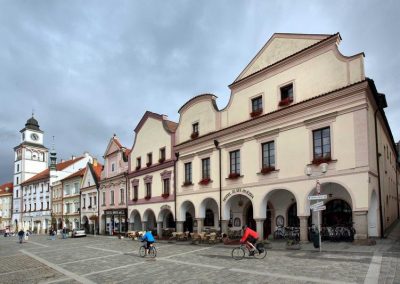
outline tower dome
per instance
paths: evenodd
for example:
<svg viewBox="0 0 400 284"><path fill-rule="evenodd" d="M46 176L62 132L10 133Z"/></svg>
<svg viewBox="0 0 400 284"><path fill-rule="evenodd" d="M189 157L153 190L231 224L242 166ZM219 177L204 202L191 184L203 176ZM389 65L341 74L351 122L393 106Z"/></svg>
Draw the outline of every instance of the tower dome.
<svg viewBox="0 0 400 284"><path fill-rule="evenodd" d="M32 117L28 119L25 125L26 129L39 130L40 130L39 125L37 120L32 116Z"/></svg>

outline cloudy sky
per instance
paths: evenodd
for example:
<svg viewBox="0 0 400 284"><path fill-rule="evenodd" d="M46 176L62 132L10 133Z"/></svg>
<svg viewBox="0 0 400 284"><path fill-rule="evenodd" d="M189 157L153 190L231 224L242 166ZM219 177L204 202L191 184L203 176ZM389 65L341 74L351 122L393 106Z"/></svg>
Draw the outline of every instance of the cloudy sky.
<svg viewBox="0 0 400 284"><path fill-rule="evenodd" d="M396 141L400 140L400 41L399 37L400 17L400 1L284 1L215 1L43 1L0 0L0 184L12 180L13 170L13 147L20 143L20 132L33 109L41 128L45 133L45 145L50 148L54 136L58 158L67 158L88 151L101 160L110 137L116 132L124 146L131 147L133 143L133 130L146 110L168 115L171 120L178 121L177 110L190 98L201 93L210 92L218 95L218 107L226 106L230 93L228 87L274 32L333 34L340 31L343 40L339 48L344 55L352 55L362 51L366 53L365 63L367 76L374 79L379 91L386 94L389 106L386 112Z"/></svg>

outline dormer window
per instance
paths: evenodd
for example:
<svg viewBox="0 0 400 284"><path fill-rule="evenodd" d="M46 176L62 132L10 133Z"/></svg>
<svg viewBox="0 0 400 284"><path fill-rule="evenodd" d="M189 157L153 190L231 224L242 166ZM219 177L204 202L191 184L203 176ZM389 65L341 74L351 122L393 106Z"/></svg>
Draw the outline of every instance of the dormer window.
<svg viewBox="0 0 400 284"><path fill-rule="evenodd" d="M192 131L191 138L194 139L198 137L199 135L199 123L193 123L192 126Z"/></svg>
<svg viewBox="0 0 400 284"><path fill-rule="evenodd" d="M141 159L139 156L136 160L136 170L139 170L141 167Z"/></svg>
<svg viewBox="0 0 400 284"><path fill-rule="evenodd" d="M116 171L115 170L115 165L116 164L112 163L111 168L112 172Z"/></svg>
<svg viewBox="0 0 400 284"><path fill-rule="evenodd" d="M147 164L146 162L147 167L151 166L152 164L152 153L148 153L147 156Z"/></svg>
<svg viewBox="0 0 400 284"><path fill-rule="evenodd" d="M261 96L254 98L251 100L252 104L252 112L250 114L251 117L256 117L262 114L263 109L262 102L262 96Z"/></svg>
<svg viewBox="0 0 400 284"><path fill-rule="evenodd" d="M285 106L291 104L293 101L293 84L290 84L280 88L280 99L279 106Z"/></svg>
<svg viewBox="0 0 400 284"><path fill-rule="evenodd" d="M165 147L160 149L159 158L159 163L163 163L164 162L166 158L166 154L165 154L166 152Z"/></svg>

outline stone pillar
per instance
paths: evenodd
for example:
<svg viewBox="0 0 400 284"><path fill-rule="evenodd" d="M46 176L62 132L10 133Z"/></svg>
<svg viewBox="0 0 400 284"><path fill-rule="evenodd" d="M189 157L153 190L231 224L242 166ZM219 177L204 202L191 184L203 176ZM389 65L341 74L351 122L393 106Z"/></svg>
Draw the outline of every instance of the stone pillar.
<svg viewBox="0 0 400 284"><path fill-rule="evenodd" d="M163 222L157 222L157 234L159 239L161 239L162 235L162 228Z"/></svg>
<svg viewBox="0 0 400 284"><path fill-rule="evenodd" d="M228 220L221 220L221 227L222 233L227 235L228 233Z"/></svg>
<svg viewBox="0 0 400 284"><path fill-rule="evenodd" d="M176 231L179 232L183 232L183 225L184 221L176 221Z"/></svg>
<svg viewBox="0 0 400 284"><path fill-rule="evenodd" d="M368 224L367 211L353 211L352 216L353 216L354 228L356 231L356 235L355 233L354 239L367 239L368 237Z"/></svg>
<svg viewBox="0 0 400 284"><path fill-rule="evenodd" d="M300 220L300 241L303 243L307 243L308 241L308 217L310 216L298 216L298 217Z"/></svg>
<svg viewBox="0 0 400 284"><path fill-rule="evenodd" d="M263 240L264 238L264 220L266 219L255 219L256 223L256 230L259 236L259 240Z"/></svg>
<svg viewBox="0 0 400 284"><path fill-rule="evenodd" d="M205 218L198 218L194 219L197 221L197 232L200 233L201 233L203 229L204 219Z"/></svg>
<svg viewBox="0 0 400 284"><path fill-rule="evenodd" d="M145 231L147 228L147 222L146 221L142 221L142 231Z"/></svg>

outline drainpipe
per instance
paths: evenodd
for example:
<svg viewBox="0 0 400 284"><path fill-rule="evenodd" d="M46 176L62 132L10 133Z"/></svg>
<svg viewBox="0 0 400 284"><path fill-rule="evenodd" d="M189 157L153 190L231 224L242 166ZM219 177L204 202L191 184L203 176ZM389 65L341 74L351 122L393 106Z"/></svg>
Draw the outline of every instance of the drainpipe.
<svg viewBox="0 0 400 284"><path fill-rule="evenodd" d="M378 150L378 142L377 123L377 114L380 108L378 104L377 110L376 108L374 115L375 127L375 132L376 152L377 169L378 177L378 187L379 205L380 225L380 230L381 238L385 237L384 236L384 231L383 226L384 228L382 209L382 204L381 199L382 201L381 194L381 185L380 170L380 166L379 159L381 155Z"/></svg>
<svg viewBox="0 0 400 284"><path fill-rule="evenodd" d="M178 162L179 156L179 152L176 152L175 154L174 167L174 210L175 228L175 232L177 232L177 210L176 206L177 194L176 196L177 191L177 187L176 182L177 182L176 173L176 163Z"/></svg>
<svg viewBox="0 0 400 284"><path fill-rule="evenodd" d="M398 220L400 217L400 206L399 199L398 184L398 169L397 160L396 163L396 188L397 198L398 216Z"/></svg>
<svg viewBox="0 0 400 284"><path fill-rule="evenodd" d="M214 144L216 148L219 152L219 219L220 235L222 236L222 197L222 177L221 158L221 149L219 146L219 142L218 140L214 140Z"/></svg>

